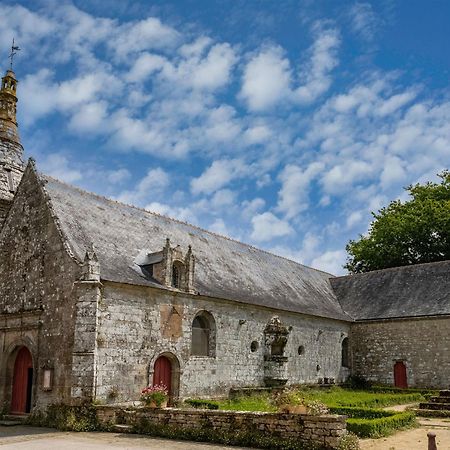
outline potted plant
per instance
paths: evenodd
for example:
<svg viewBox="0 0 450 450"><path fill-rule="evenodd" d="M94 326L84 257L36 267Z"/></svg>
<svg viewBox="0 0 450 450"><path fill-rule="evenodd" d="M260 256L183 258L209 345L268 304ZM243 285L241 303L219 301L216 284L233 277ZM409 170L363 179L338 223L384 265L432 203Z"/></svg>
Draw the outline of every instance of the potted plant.
<svg viewBox="0 0 450 450"><path fill-rule="evenodd" d="M166 386L162 384L158 384L160 385L155 385L146 387L141 391L141 395L140 399L146 406L155 408L159 408L166 407L169 395L168 394L168 390Z"/></svg>

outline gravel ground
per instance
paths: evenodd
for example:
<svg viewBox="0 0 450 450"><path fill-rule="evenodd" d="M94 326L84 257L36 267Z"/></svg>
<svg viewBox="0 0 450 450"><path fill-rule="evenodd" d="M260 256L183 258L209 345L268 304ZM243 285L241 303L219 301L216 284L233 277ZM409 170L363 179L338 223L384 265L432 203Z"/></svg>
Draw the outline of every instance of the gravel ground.
<svg viewBox="0 0 450 450"><path fill-rule="evenodd" d="M164 439L152 438L146 436L115 433L84 433L62 432L52 429L33 427L20 426L8 427L0 426L0 450L14 449L47 450L51 449L76 450L94 450L115 449L148 450L246 450L242 448L216 445L193 442L168 440Z"/></svg>

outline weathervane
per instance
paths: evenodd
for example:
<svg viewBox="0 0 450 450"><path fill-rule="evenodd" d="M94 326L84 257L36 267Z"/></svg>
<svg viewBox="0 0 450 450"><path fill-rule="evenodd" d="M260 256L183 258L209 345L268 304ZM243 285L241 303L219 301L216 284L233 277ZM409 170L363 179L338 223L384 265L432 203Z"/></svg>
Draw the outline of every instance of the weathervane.
<svg viewBox="0 0 450 450"><path fill-rule="evenodd" d="M13 39L11 48L11 52L9 56L10 60L10 69L12 72L13 64L13 60L14 56L18 53L16 52L21 50L20 49L19 47L14 45L15 44L14 37Z"/></svg>

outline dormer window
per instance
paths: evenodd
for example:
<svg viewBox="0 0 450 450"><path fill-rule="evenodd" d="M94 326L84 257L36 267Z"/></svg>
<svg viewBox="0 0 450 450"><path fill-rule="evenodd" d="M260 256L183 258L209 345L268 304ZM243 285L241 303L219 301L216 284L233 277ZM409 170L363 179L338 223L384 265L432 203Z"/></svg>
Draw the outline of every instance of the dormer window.
<svg viewBox="0 0 450 450"><path fill-rule="evenodd" d="M154 252L146 250L142 250L135 260L136 267L142 275L150 281L160 284L167 287L191 293L195 293L194 286L194 279L195 259L190 246L188 246L187 251L183 251L183 248L179 245L172 247L169 239L166 239L166 244L162 250Z"/></svg>

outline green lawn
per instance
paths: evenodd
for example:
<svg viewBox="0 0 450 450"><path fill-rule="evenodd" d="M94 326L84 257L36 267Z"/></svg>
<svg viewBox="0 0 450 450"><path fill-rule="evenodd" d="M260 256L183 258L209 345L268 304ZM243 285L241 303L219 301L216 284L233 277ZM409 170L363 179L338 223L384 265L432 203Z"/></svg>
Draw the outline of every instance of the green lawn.
<svg viewBox="0 0 450 450"><path fill-rule="evenodd" d="M254 396L246 396L231 400L226 400L214 402L218 405L220 409L248 411L263 411L272 412L277 411L279 405L284 403L293 404L300 404L303 400L307 402L314 401L319 401L330 407L353 407L380 408L388 406L419 402L424 400L423 394L419 392L411 392L406 390L403 392L373 392L369 390L356 390L338 387L334 387L329 389L307 388L292 390L281 399L276 400L270 394Z"/></svg>

